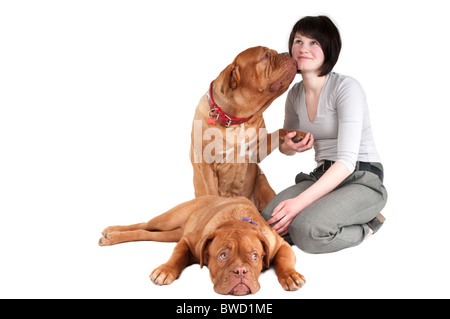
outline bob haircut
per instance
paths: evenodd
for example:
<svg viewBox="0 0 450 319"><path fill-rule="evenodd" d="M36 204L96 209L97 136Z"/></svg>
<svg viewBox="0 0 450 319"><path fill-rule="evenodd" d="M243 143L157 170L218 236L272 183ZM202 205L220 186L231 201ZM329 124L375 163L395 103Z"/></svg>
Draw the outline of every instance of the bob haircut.
<svg viewBox="0 0 450 319"><path fill-rule="evenodd" d="M315 17L311 16L306 16L298 21L293 28L289 38L289 52L292 57L292 48L296 34L298 33L306 37L314 39L319 42L324 54L324 61L321 67L319 76L324 76L331 72L338 59L342 45L341 39L339 31L331 19L326 16L319 16ZM301 71L297 72L301 74Z"/></svg>

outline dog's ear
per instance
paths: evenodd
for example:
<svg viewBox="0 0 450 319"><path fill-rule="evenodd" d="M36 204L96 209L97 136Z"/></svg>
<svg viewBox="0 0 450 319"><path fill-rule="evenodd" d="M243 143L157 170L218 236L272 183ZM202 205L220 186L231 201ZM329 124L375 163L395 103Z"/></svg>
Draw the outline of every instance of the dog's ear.
<svg viewBox="0 0 450 319"><path fill-rule="evenodd" d="M235 89L238 85L240 81L240 75L239 66L235 64L234 68L232 69L230 77L229 86L231 89Z"/></svg>
<svg viewBox="0 0 450 319"><path fill-rule="evenodd" d="M270 253L269 246L270 248L269 243L265 236L260 232L258 232L258 237L260 240L262 244L264 251L265 255L263 257L263 267L264 269L268 269L270 266L270 260L269 251Z"/></svg>
<svg viewBox="0 0 450 319"><path fill-rule="evenodd" d="M221 89L221 93L226 95L227 94L229 90L235 89L239 84L240 80L240 72L239 67L234 61L233 63L229 65L222 71L221 76L222 78L223 76L223 81Z"/></svg>
<svg viewBox="0 0 450 319"><path fill-rule="evenodd" d="M196 253L199 259L200 267L201 269L205 264L207 265L208 264L209 254L208 246L211 242L215 236L215 232L203 236L203 237L198 243L196 247Z"/></svg>

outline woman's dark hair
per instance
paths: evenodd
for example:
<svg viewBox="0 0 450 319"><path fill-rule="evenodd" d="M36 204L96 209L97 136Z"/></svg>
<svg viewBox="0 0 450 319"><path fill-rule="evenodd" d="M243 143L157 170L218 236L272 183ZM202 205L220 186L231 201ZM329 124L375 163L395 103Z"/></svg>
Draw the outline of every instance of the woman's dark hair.
<svg viewBox="0 0 450 319"><path fill-rule="evenodd" d="M324 61L322 67L321 67L319 76L324 76L331 72L338 59L342 45L341 39L339 31L333 22L326 16L319 16L315 17L311 16L306 16L298 21L294 26L290 35L289 42L289 52L292 57L292 48L295 37L298 32L300 35L317 40L322 48L324 55Z"/></svg>

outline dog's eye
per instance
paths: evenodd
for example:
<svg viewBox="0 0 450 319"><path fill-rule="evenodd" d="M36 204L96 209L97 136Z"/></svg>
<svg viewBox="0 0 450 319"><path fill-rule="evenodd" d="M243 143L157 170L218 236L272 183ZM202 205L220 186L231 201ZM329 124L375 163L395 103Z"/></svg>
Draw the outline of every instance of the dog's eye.
<svg viewBox="0 0 450 319"><path fill-rule="evenodd" d="M252 259L253 261L257 261L258 259L258 254L257 253L253 253L252 255Z"/></svg>
<svg viewBox="0 0 450 319"><path fill-rule="evenodd" d="M225 252L219 255L219 259L224 260L227 258L227 254Z"/></svg>
<svg viewBox="0 0 450 319"><path fill-rule="evenodd" d="M269 53L265 53L265 54L262 59L263 60L268 59L270 57Z"/></svg>

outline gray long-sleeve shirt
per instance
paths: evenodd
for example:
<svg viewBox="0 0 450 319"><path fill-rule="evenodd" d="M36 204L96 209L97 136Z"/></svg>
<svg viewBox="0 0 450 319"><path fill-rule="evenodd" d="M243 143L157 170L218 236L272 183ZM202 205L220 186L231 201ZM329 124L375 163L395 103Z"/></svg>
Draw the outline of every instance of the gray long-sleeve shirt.
<svg viewBox="0 0 450 319"><path fill-rule="evenodd" d="M320 96L315 122L310 122L306 108L305 91L303 81L295 84L289 91L286 102L284 128L290 130L297 130L312 133L314 138L315 159L319 166L324 160L343 162L351 173L355 170L356 161L373 162L381 162L373 139L368 108L364 91L359 83L351 77L332 72L326 76L326 80Z"/></svg>

